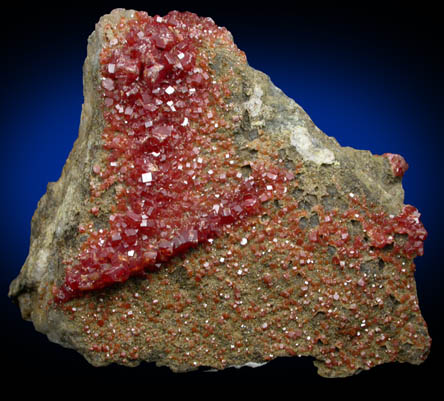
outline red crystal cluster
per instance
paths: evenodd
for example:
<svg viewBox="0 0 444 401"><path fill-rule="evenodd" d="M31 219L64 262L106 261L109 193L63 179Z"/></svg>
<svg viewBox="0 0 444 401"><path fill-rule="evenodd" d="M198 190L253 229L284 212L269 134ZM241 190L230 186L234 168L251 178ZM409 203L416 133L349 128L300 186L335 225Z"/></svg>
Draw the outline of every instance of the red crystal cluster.
<svg viewBox="0 0 444 401"><path fill-rule="evenodd" d="M86 291L102 288L127 279L148 269L156 269L163 262L191 247L219 236L224 227L259 212L262 203L285 191L284 183L293 178L291 173L263 163L252 163L250 175L243 175L229 136L218 134L219 130L229 128L229 123L222 118L227 109L225 98L230 94L222 79L215 77L209 66L209 57L200 49L214 46L215 41L224 42L238 52L225 29L217 27L211 19L200 18L193 14L172 12L164 17L151 17L139 11L134 17L118 25L100 56L105 126L102 136L107 155L102 164L93 165L92 174L97 183L91 186L92 198L99 202L90 210L93 215L100 215L100 196L114 185L116 192L115 204L109 218L109 229L94 230L93 224L80 227L88 236L76 261L67 264L64 284L55 290L56 301L66 301Z"/></svg>
<svg viewBox="0 0 444 401"><path fill-rule="evenodd" d="M244 220L211 246L202 246L201 251L180 254L180 270L185 270L189 280L196 283L196 289L188 290L168 275L177 267L169 266L123 292L102 295L97 303L80 298L62 307L70 316L83 324L89 350L103 357L106 362L130 363L162 347L168 361L193 366L213 366L220 369L234 365L239 352L252 359L259 353L268 361L278 356L315 355L329 369L341 369L349 374L401 358L405 342L421 352L429 343L421 316L411 314L419 309L416 297L412 295L414 264L411 258L422 253L423 241L427 234L419 219L419 212L412 206L406 205L398 215L387 215L356 194L348 193L348 208L340 212L337 208L329 210L317 203L308 210L293 198L291 190L298 186L295 179L288 183L289 190L278 197L281 207L276 211L276 202L266 202L260 214ZM314 227L302 227L301 221L316 214L318 222ZM215 341L215 333L226 341ZM403 234L403 240L393 238Z"/></svg>
<svg viewBox="0 0 444 401"><path fill-rule="evenodd" d="M386 153L381 156L388 158L394 177L403 177L409 166L408 165L403 156L402 156L398 154Z"/></svg>
<svg viewBox="0 0 444 401"><path fill-rule="evenodd" d="M308 233L308 238L310 242L325 246L334 246L338 251L337 255L331 260L335 264L340 264L340 260L344 257L350 257L362 263L359 259L364 251L374 256L380 250L393 244L392 255L403 255L409 258L424 255L424 242L427 237L427 232L420 220L420 213L413 205L405 205L399 215L388 215L382 211L374 211L367 207L365 200L359 200L354 194L349 193L351 207L340 216L340 221L334 212L327 214L317 206L316 210L322 217L319 225ZM359 223L362 227L365 236L355 236L353 239L346 227L346 221ZM401 243L395 243L395 235L405 236L405 240ZM356 210L353 205L360 208Z"/></svg>
<svg viewBox="0 0 444 401"><path fill-rule="evenodd" d="M394 235L405 235L407 239L402 247L395 245L394 253L398 253L403 252L408 257L422 256L424 252L423 244L427 236L427 232L420 220L420 214L414 206L406 205L400 214L396 216L390 215L388 216L383 213L372 214L372 219L368 220L362 221L363 227L370 238L370 245L376 248L383 248L394 243Z"/></svg>
<svg viewBox="0 0 444 401"><path fill-rule="evenodd" d="M308 237L311 242L326 246L331 245L337 249L337 254L332 259L332 263L345 267L345 257L356 261L356 266L363 264L362 255L364 251L374 258L382 257L392 264L397 265L396 257L402 255L408 258L424 255L424 242L427 237L427 232L420 220L420 214L414 206L406 205L398 215L389 215L381 211L374 211L372 207L367 207L365 200L360 200L353 194L349 194L351 207L340 216L340 221L334 214L327 214L317 208L322 218L318 227L309 232ZM362 227L364 235L357 235L352 237L346 226L347 222L359 223ZM395 235L405 236L404 241L395 242ZM382 252L389 245L393 246L390 253Z"/></svg>

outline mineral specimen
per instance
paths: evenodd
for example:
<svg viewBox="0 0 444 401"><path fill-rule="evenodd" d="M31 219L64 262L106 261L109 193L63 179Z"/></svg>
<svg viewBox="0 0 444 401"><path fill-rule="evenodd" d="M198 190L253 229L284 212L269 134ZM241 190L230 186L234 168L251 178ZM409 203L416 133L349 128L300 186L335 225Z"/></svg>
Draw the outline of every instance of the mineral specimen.
<svg viewBox="0 0 444 401"><path fill-rule="evenodd" d="M58 182L50 184L33 217L30 252L18 278L11 284L10 295L20 306L22 316L53 341L79 351L94 366L116 363L133 366L143 361L152 361L180 372L202 367L220 369L242 365L255 366L280 356L313 356L320 375L333 377L350 375L389 361L421 363L428 354L431 341L419 309L414 278L414 258L422 253L426 233L415 207L403 204L401 179L408 166L400 155L373 156L370 152L340 147L336 140L322 133L299 106L275 87L265 75L248 66L244 53L234 45L231 34L210 20L191 13L172 12L163 17L119 9L101 18L89 40L84 72L84 102L78 138Z"/></svg>

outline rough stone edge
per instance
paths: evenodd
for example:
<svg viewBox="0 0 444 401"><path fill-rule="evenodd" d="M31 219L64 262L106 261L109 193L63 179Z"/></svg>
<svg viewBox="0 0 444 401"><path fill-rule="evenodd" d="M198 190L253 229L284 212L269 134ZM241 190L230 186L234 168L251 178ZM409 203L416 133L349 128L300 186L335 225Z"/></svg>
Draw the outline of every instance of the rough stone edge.
<svg viewBox="0 0 444 401"><path fill-rule="evenodd" d="M102 39L105 34L104 27L108 24L116 25L122 16L133 16L134 10L115 9L109 14L102 16L95 26L95 30L88 36L87 55L83 65L83 89L84 101L82 109L78 136L68 157L58 181L48 183L47 191L40 200L31 222L31 236L29 254L18 276L11 282L8 295L12 300L18 304L23 319L32 321L36 330L47 335L50 340L69 348L74 348L75 337L68 323L63 321L58 311L53 309L47 310L47 305L52 295L52 290L47 286L52 286L60 275L60 271L64 268L61 262L61 257L56 250L48 253L48 244L56 242L66 236L66 231L73 228L70 223L79 211L86 200L79 191L74 191L72 183L82 182L82 173L91 165L97 144L96 132L99 127L103 127L103 118L98 106L101 101L98 89L100 83L98 71L99 67L99 58L102 47ZM55 206L62 204L65 197L71 197L74 207L66 210L64 214ZM87 182L84 191L90 191ZM72 165L79 165L74 170ZM56 214L51 213L55 210Z"/></svg>

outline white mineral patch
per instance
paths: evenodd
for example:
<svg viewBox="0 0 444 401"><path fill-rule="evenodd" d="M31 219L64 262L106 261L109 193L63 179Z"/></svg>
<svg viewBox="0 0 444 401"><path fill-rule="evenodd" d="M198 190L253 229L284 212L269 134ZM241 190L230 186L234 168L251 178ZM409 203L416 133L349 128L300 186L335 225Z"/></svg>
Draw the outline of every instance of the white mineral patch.
<svg viewBox="0 0 444 401"><path fill-rule="evenodd" d="M36 262L32 265L33 267L30 271L31 276L33 282L39 282L47 271L48 263L48 259L50 255L50 251L46 248L43 248L39 250L37 255Z"/></svg>
<svg viewBox="0 0 444 401"><path fill-rule="evenodd" d="M237 368L238 369L244 367L248 367L255 368L263 366L268 363L266 362L261 363L253 362L248 362L242 365L234 365L233 367Z"/></svg>
<svg viewBox="0 0 444 401"><path fill-rule="evenodd" d="M315 143L314 139L310 135L308 131L305 127L299 126L292 131L290 138L291 143L296 149L298 153L302 156L304 160L308 160L313 162L319 165L324 164L332 164L335 160L333 152L319 144Z"/></svg>
<svg viewBox="0 0 444 401"><path fill-rule="evenodd" d="M246 109L252 117L256 117L257 116L261 113L262 103L262 99L263 91L261 87L257 85L254 88L253 93L249 100L244 103L244 105Z"/></svg>
<svg viewBox="0 0 444 401"><path fill-rule="evenodd" d="M259 363L250 361L242 365L233 365L228 367L233 368L239 369L243 367L257 368L263 366L267 364L268 362ZM205 372L217 372L220 370L216 369L207 369L209 370L205 370Z"/></svg>

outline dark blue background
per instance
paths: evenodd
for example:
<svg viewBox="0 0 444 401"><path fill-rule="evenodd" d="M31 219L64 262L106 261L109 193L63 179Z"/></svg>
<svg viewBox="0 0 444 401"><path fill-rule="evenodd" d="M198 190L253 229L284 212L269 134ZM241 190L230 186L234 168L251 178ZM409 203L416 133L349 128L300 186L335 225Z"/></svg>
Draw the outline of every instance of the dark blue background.
<svg viewBox="0 0 444 401"><path fill-rule="evenodd" d="M442 191L443 63L437 11L429 8L426 15L398 9L358 8L331 8L298 5L294 11L275 3L266 8L258 4L252 9L235 7L228 3L203 7L190 2L186 6L167 1L160 5L140 4L136 2L108 2L106 6L96 2L86 9L80 6L52 9L39 3L39 7L12 8L2 25L3 46L1 68L1 127L0 170L1 194L0 239L2 266L0 270L3 360L8 363L11 376L17 374L52 375L85 374L94 379L154 377L172 382L211 379L283 378L308 383L334 383L317 377L309 359L283 359L274 361L261 369L230 370L214 376L201 373L174 376L166 368L158 369L146 364L135 370L116 367L97 369L91 367L76 353L49 342L46 337L34 331L31 323L22 321L18 309L6 296L10 281L17 275L27 255L30 233L30 220L48 182L57 180L77 134L82 104L82 67L86 52L87 38L100 16L116 7L135 8L162 15L172 9L187 10L212 17L218 25L226 26L232 33L239 48L245 51L250 65L268 74L274 83L304 108L318 127L344 145L379 153L390 152L402 154L410 165L403 182L406 193L405 202L416 206L422 214L422 220L429 233L425 246L425 256L418 259L416 275L420 305L433 339L432 354L422 366L386 365L341 382L360 386L375 380L381 383L389 378L399 384L411 380L430 382L443 348L441 328L443 298L441 294L443 276L441 258Z"/></svg>

